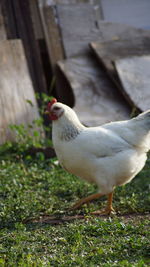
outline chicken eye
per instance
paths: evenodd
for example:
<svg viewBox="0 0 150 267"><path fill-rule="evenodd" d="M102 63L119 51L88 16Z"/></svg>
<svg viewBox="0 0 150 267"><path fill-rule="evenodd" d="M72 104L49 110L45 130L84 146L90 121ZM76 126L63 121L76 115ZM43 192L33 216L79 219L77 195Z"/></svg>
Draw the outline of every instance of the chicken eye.
<svg viewBox="0 0 150 267"><path fill-rule="evenodd" d="M60 108L58 107L54 107L53 110L56 111L60 110Z"/></svg>

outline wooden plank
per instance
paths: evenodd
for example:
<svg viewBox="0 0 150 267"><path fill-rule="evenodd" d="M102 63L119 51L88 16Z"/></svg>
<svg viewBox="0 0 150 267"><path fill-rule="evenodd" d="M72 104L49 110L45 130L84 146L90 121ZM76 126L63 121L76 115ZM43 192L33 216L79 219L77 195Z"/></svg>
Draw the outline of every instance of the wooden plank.
<svg viewBox="0 0 150 267"><path fill-rule="evenodd" d="M29 5L30 3L31 17L33 26L36 40L39 40L44 39L44 35L42 25L41 19L38 6L38 1L36 0L30 0Z"/></svg>
<svg viewBox="0 0 150 267"><path fill-rule="evenodd" d="M98 25L97 23L101 17L100 6L97 0L93 1L93 4L86 3L82 3L74 4L69 2L69 4L60 2L62 4L58 4L59 1L46 1L39 0L39 5L43 26L47 45L51 62L53 67L58 60L64 59L64 57L68 57L73 56L80 53L86 53L86 50L88 50L88 43L95 39L97 35L98 29ZM51 5L55 2L57 2L57 5Z"/></svg>
<svg viewBox="0 0 150 267"><path fill-rule="evenodd" d="M113 4L112 5L112 0L101 0L104 18L107 21L121 23L145 29L150 29L150 18L149 14L150 6L150 1L148 0L133 0L135 1L127 0L113 0Z"/></svg>
<svg viewBox="0 0 150 267"><path fill-rule="evenodd" d="M99 42L93 43L92 42L91 46L97 55L100 60L104 65L109 72L113 75L115 75L115 72L114 67L112 62L114 61L128 56L128 55L132 56L141 55L145 54L145 55L150 53L150 34L149 36L143 37L139 37L131 39L132 38L121 40L123 39L117 40L112 40L112 41L97 43Z"/></svg>
<svg viewBox="0 0 150 267"><path fill-rule="evenodd" d="M132 103L132 105L138 108L142 111L147 111L150 107L150 55L146 55L148 56L142 56L130 57L122 59L119 59L115 61L115 66L121 82L124 91L127 96Z"/></svg>
<svg viewBox="0 0 150 267"><path fill-rule="evenodd" d="M29 74L26 59L23 48L21 40L7 40L0 42L0 115L1 113L0 122L0 142L1 144L9 140L14 140L14 134L10 131L9 126L11 124L23 124L26 126L32 123L33 120L39 118L39 114L31 80ZM33 106L26 101L29 100L32 102Z"/></svg>
<svg viewBox="0 0 150 267"><path fill-rule="evenodd" d="M67 30L64 29L67 24L67 20L69 24L69 19L64 20L66 22L63 26L64 31L62 31L62 38L64 38L64 34L66 33L65 37L66 41L66 47L64 44L65 51L67 56L72 55L72 51L76 51L76 53L80 55L76 55L75 60L80 62L78 67L78 62L72 71L76 73L73 77L69 79L69 67L66 72L65 67L60 66L63 74L66 78L65 86L63 91L62 87L62 82L65 78L60 80L60 86L61 90L59 90L59 95L64 94L64 90L69 90L70 89L74 95L75 103L75 109L79 110L79 111L87 108L86 101L86 95L85 97L85 101L82 102L82 105L78 105L79 98L79 94L76 94L76 84L79 85L80 83L80 88L78 91L85 93L84 82L79 81L80 74L82 77L82 81L87 81L87 77L89 76L89 71L88 66L86 69L86 64L91 64L91 69L93 68L95 72L101 71L101 66L93 63L86 63L85 59L83 64L84 70L80 69L81 62L79 57L87 57L87 62L88 62L88 58L90 54L90 50L88 48L88 44L85 37L84 43L81 41L82 33L78 34L80 30L74 31L74 36L71 32L69 26L66 26ZM102 41L113 40L115 43L115 40L123 40L128 36L132 41L132 35L136 38L140 36L145 38L145 36L149 38L150 32L119 24L104 22L97 20L98 24L97 31L93 34L95 34L95 40L102 42ZM96 121L95 125L98 121L103 122L111 120L117 120L117 115L113 116L113 118L109 117L110 115L100 110L99 114L103 114L104 117L101 121L97 118L101 115L91 114L90 124L95 117ZM102 85L101 87L103 88L103 82L99 79L98 83L96 79L93 79L92 82L87 82L89 90L90 92L90 83L97 88L97 84L100 84ZM74 8L74 15L71 13L74 18L72 17L72 30L73 26L79 28L78 20L76 18L76 13ZM86 11L82 17L81 15L81 20L83 20L83 26L84 24L84 18L86 15ZM114 104L114 110L118 111L117 110L117 104ZM109 89L108 96L112 90L110 86L108 86ZM74 49L72 50L73 41L75 41ZM108 107L106 108L109 112L109 105L105 105ZM83 117L83 119L85 122L88 120ZM128 105L124 102L125 108ZM109 77L105 76L105 81ZM115 94L119 94L118 89ZM90 40L88 35L87 40L90 41ZM61 97L65 103L66 100ZM90 62L91 62L95 59L92 58ZM83 15L83 11L79 13ZM67 64L63 62L63 66ZM104 114L108 115L105 118ZM63 11L65 8L61 7ZM64 13L68 16L67 12ZM87 29L86 36L88 32L89 33ZM71 38L75 38L72 41ZM67 10L67 5L65 10ZM111 66L113 66L110 61ZM90 114L90 110L88 113ZM59 83L59 76L58 81ZM84 29L84 27L81 28ZM79 68L79 70L76 69ZM118 76L117 78L118 82Z"/></svg>
<svg viewBox="0 0 150 267"><path fill-rule="evenodd" d="M89 41L94 39L100 42L110 40L114 42L125 40L128 36L134 44L134 38L142 37L146 39L150 36L149 32L131 27L114 23L102 22L97 16L96 18L92 7L88 5L84 5L76 6L75 4L73 9L71 5L62 6L64 5L59 5L57 9L60 23L61 25L61 30L66 57L68 58L66 62L59 63L59 66L70 87L74 95L75 101L75 109L83 122L88 125L98 125L108 121L125 119L129 117L130 112L125 101L118 99L119 91L111 85L109 85L108 78L105 73L99 75L99 79L96 79L97 75L93 73L98 73L102 71L101 66L92 63L93 59L89 60L88 59L90 52L88 45ZM97 95L93 88L98 88L100 96ZM89 107L86 104L90 102L87 96L91 96L91 101ZM92 110L92 101L96 101L95 106ZM85 20L86 16L91 19L89 21ZM77 63L71 64L72 60ZM74 56L74 58L70 58L68 57ZM108 97L112 94L112 98ZM104 91L100 88L105 88ZM105 97L99 97L105 95ZM96 108L97 112L94 112ZM110 61L111 66L113 66ZM116 51L118 51L117 47Z"/></svg>
<svg viewBox="0 0 150 267"><path fill-rule="evenodd" d="M29 66L33 78L33 82L35 91L39 93L44 92L46 93L47 91L45 79L43 69L42 62L39 51L39 48L35 38L34 32L32 24L31 13L30 9L29 0L19 1L21 0L15 0L14 3L14 8L16 16L17 25L19 34L19 36L23 41L28 62L31 62Z"/></svg>
<svg viewBox="0 0 150 267"><path fill-rule="evenodd" d="M111 82L108 78L104 70L99 67L99 64L93 60L93 57L85 55L79 56L80 57L71 58L64 61L58 62L58 66L64 75L64 79L66 79L70 85L73 91L75 99L75 110L83 123L88 126L94 126L98 125L115 120L121 120L129 118L130 110L123 98L118 92Z"/></svg>
<svg viewBox="0 0 150 267"><path fill-rule="evenodd" d="M110 40L115 40L120 39L124 40L129 38L133 39L137 37L144 36L149 36L149 32L144 30L125 25L120 24L116 23L105 22L101 20L103 17L100 4L94 5L86 4L70 5L57 5L57 12L59 20L61 27L61 34L63 42L64 51L67 58L73 56L80 54L86 54L89 50L88 44L92 42L100 42Z"/></svg>
<svg viewBox="0 0 150 267"><path fill-rule="evenodd" d="M4 23L4 18L2 12L2 3L0 3L0 40L6 40L6 29Z"/></svg>
<svg viewBox="0 0 150 267"><path fill-rule="evenodd" d="M58 10L54 4L58 4L59 1L47 1L43 2L42 0L38 0L39 4L40 12L42 20L44 31L46 42L49 54L49 56L54 76L55 75L57 75L56 88L56 94L59 99L67 104L71 105L72 107L74 103L74 99L72 90L69 83L61 76L63 76L61 72L57 69L55 69L56 63L58 60L62 60L66 57L68 56L66 48L64 52L64 45L62 42L62 38L64 38L64 33L63 35L62 29L60 32L60 24L61 26L60 18L58 12ZM73 10L75 11L74 18L76 13L75 6L72 1L68 3L70 3ZM65 5L66 7L67 5L67 1L60 1L60 3ZM76 26L74 23L74 28L75 30ZM71 22L69 18L69 20L69 25ZM67 13L68 17L69 13ZM87 42L86 45L88 47ZM77 28L79 25L78 23ZM68 41L69 43L69 38Z"/></svg>
<svg viewBox="0 0 150 267"><path fill-rule="evenodd" d="M59 99L62 103L67 93L67 100L65 103L70 105L73 106L74 102L74 98L70 86L66 85L64 79L62 79L62 76L58 70L57 71L56 65L57 61L65 58L64 51L61 38L60 28L58 24L58 18L56 12L56 7L57 6L53 5L52 1L47 1L43 2L43 0L38 0L39 10L41 17L46 44L48 52L49 59L50 65L52 72L53 78L54 80L55 79L56 75L56 70L57 72L57 78L55 81L55 84L52 82L55 80L50 81L52 85L53 83L54 85L52 89L50 93L56 96ZM59 79L59 84L56 80Z"/></svg>
<svg viewBox="0 0 150 267"><path fill-rule="evenodd" d="M61 26L61 34L63 42L63 46L65 51L65 54L67 58L73 56L75 56L79 54L86 54L89 50L88 44L94 40L97 40L99 35L100 30L99 27L99 22L100 18L102 18L100 10L100 5L90 4L85 4L82 3L74 5L70 4L62 5L57 5L57 12L59 20L59 22Z"/></svg>
<svg viewBox="0 0 150 267"><path fill-rule="evenodd" d="M46 84L43 69L42 62L39 51L38 45L36 41L32 24L31 13L30 9L29 0L19 1L21 0L7 0L9 1L2 0L3 2L3 11L5 15L4 17L5 19L5 23L7 30L7 36L9 39L13 39L18 38L22 39L25 50L26 55L29 66L29 68L31 75L35 91L39 93L43 92L47 92Z"/></svg>
<svg viewBox="0 0 150 267"><path fill-rule="evenodd" d="M149 37L150 35L150 31L137 28L123 24L117 23L108 22L100 20L98 21L99 31L97 34L97 39L96 39L92 41L93 43L97 41L98 42L110 41L111 40L113 41L131 39L131 41L138 37Z"/></svg>
<svg viewBox="0 0 150 267"><path fill-rule="evenodd" d="M44 33L44 34L46 41L48 51L51 65L54 74L55 72L55 66L57 61L63 59L64 59L64 52L61 40L61 37L57 19L56 15L56 11L55 6L47 5L44 4L43 1L40 0L39 2L39 6L41 17Z"/></svg>
<svg viewBox="0 0 150 267"><path fill-rule="evenodd" d="M16 22L13 6L13 0L1 0L2 12L4 18L5 30L6 28L7 39L15 39L20 37L18 35Z"/></svg>
<svg viewBox="0 0 150 267"><path fill-rule="evenodd" d="M135 56L146 55L150 53L150 32L148 31L143 31L142 29L140 36L138 36L138 31L136 32L135 30L135 36L134 34L127 39L123 39L128 36L126 32L126 34L123 38L121 37L120 39L106 42L100 42L102 43L96 42L92 43L91 46L93 50L97 56L99 60L103 65L110 76L116 84L121 91L122 91L122 87L119 80L113 64L113 61L115 61L122 58L130 56ZM129 100L128 97L127 100ZM126 93L125 96L126 98Z"/></svg>

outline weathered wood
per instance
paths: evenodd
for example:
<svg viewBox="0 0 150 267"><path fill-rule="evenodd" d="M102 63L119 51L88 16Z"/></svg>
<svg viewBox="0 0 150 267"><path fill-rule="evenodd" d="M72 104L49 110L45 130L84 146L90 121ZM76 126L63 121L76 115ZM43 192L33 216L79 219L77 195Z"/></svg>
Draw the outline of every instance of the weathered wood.
<svg viewBox="0 0 150 267"><path fill-rule="evenodd" d="M112 61L113 61L126 57L130 55L131 56L141 55L145 54L145 55L150 53L150 32L148 37L139 37L131 39L121 40L123 39L105 42L97 43L92 43L91 45L94 50L98 56L98 57L103 64L110 73L115 75L115 72L114 67Z"/></svg>
<svg viewBox="0 0 150 267"><path fill-rule="evenodd" d="M149 37L150 35L150 31L137 28L123 24L108 22L100 20L98 21L99 31L99 32L95 41L93 40L94 43L97 39L97 42L109 41L111 40L113 41L131 39L131 43L134 39L134 38L141 37Z"/></svg>
<svg viewBox="0 0 150 267"><path fill-rule="evenodd" d="M33 26L35 35L35 38L38 40L44 39L44 37L42 25L41 19L38 6L38 1L36 0L30 0L29 5L30 3L31 17Z"/></svg>
<svg viewBox="0 0 150 267"><path fill-rule="evenodd" d="M121 96L108 78L104 70L99 68L99 64L93 60L92 56L81 56L72 58L57 63L64 76L64 79L66 79L70 85L73 91L75 99L75 110L81 120L85 125L92 126L98 125L115 120L120 120L129 118L130 110Z"/></svg>
<svg viewBox="0 0 150 267"><path fill-rule="evenodd" d="M16 22L15 15L13 7L13 0L1 0L2 12L4 18L4 22L7 36L7 39L15 39L19 38L17 28Z"/></svg>
<svg viewBox="0 0 150 267"><path fill-rule="evenodd" d="M0 40L6 40L6 28L5 30L4 20L2 12L2 3L0 3Z"/></svg>
<svg viewBox="0 0 150 267"><path fill-rule="evenodd" d="M60 29L60 25L62 26L56 5L57 4L59 3L67 5L67 1L52 1L46 0L48 1L43 2L43 0L39 0L38 2L44 30L45 37L50 59L51 65L53 72L53 74L57 76L56 83L56 94L60 101L61 101L72 106L74 105L74 98L72 90L70 85L68 81L64 79L62 72L60 72L58 68L55 68L56 64L58 60L62 60L69 55L68 54L66 48L64 52L64 45L62 41L63 38L64 40L64 34L61 29L61 32ZM77 1L70 1L71 7L73 11L75 7L77 6L73 4ZM77 16L76 10L73 18L75 19L75 13ZM68 22L69 24L71 23L70 18ZM74 23L74 31L76 27ZM68 17L69 13L67 13ZM78 23L77 28L79 25ZM91 4L90 7L91 9ZM69 43L69 38L68 41Z"/></svg>
<svg viewBox="0 0 150 267"><path fill-rule="evenodd" d="M83 31L78 37L76 34L78 30L83 24L82 31L85 25L88 32L88 26L84 21L87 16L87 11L88 9L92 17L92 23L95 23L95 17L97 10L94 13L94 7L88 4L84 5L85 4L77 4L79 5L71 4L74 2L69 2L69 6L65 1L65 5L56 6L52 6L51 1L46 1L43 10L43 12L45 8L45 13L46 14L42 13L43 19L43 24L45 29L45 33L48 49L49 47L49 53L50 59L52 63L53 69L53 73L57 76L56 87L56 93L59 100L73 107L75 100L74 96L70 82L66 79L64 79L64 75L62 71L58 68L55 69L55 65L58 60L64 59L64 57L68 57L73 54L68 52L69 50L66 43L70 43L70 48L73 49L77 47L77 52L80 49L76 42L72 39L73 35L79 44L80 43L80 39L83 33ZM70 30L72 36L67 36L65 40L65 34L66 26ZM87 38L84 42L84 50L85 46L89 52ZM58 22L60 23L61 29L59 27ZM61 4L64 4L64 1L62 1ZM81 23L78 22L79 18ZM71 10L71 16L69 15ZM86 37L89 35L86 33ZM72 43L75 45L72 47ZM72 35L72 30L74 33ZM88 19L85 20L88 22ZM83 12L80 11L83 10ZM58 0L57 3L58 5ZM83 17L84 14L84 19Z"/></svg>
<svg viewBox="0 0 150 267"><path fill-rule="evenodd" d="M13 39L18 38L22 39L29 67L35 91L39 93L42 91L46 93L47 91L45 79L40 55L38 45L36 41L32 24L31 14L30 9L29 0L19 1L21 0L7 0L9 1L2 0L3 6L3 11L5 15L4 17L5 19L5 23L7 30L7 34L8 38Z"/></svg>
<svg viewBox="0 0 150 267"><path fill-rule="evenodd" d="M58 24L58 19L56 15L56 7L51 5L48 5L44 3L40 0L39 2L39 6L41 17L43 28L47 46L48 51L51 65L54 74L55 72L55 66L57 61L63 59L64 59L64 52L61 40L61 36L60 31Z"/></svg>
<svg viewBox="0 0 150 267"><path fill-rule="evenodd" d="M101 0L104 18L107 21L116 22L125 24L145 29L150 29L150 17L149 13L150 7L150 1L148 0L133 0L135 1L127 0L113 0L113 4L111 0Z"/></svg>
<svg viewBox="0 0 150 267"><path fill-rule="evenodd" d="M56 96L59 100L60 101L72 106L74 105L74 99L72 91L69 84L65 82L60 72L56 67L57 60L61 60L65 58L64 50L61 38L60 28L58 24L58 18L56 12L56 6L52 5L53 4L48 1L44 2L40 0L37 2L39 3L39 7L44 33L45 38L48 51L49 59L52 71L53 77L52 85L53 84L54 85L52 89L51 93ZM54 79L55 79L55 84L53 83ZM56 80L55 78L56 76L57 74L57 78Z"/></svg>
<svg viewBox="0 0 150 267"><path fill-rule="evenodd" d="M134 38L142 37L146 40L149 39L150 33L146 31L127 26L114 23L103 22L97 19L95 24L95 17L93 9L87 5L79 5L83 7L80 12L79 6L74 6L73 10L71 5L59 5L57 9L61 26L61 30L66 56L69 57L74 55L76 58L69 58L64 62L59 62L59 66L62 72L74 94L75 102L75 109L83 122L88 125L98 125L109 121L129 118L130 111L126 102L119 99L119 91L112 86L112 85L108 80L107 74L102 71L102 67L93 63L93 59L89 59L89 55L90 51L87 43L94 39L100 41L111 40L112 42L116 42L120 40L124 40L128 37L134 43ZM85 18L87 14L91 14L90 22L85 23L86 19ZM96 87L99 91L99 95L92 89ZM90 105L86 104L91 100ZM97 74L100 73L97 80ZM93 108L92 102L95 104ZM71 20L71 26L69 23ZM116 51L118 51L117 47Z"/></svg>
<svg viewBox="0 0 150 267"><path fill-rule="evenodd" d="M126 39L133 39L140 36L147 36L149 35L148 31L147 31L129 26L116 23L105 22L101 20L103 18L100 4L94 5L86 4L70 5L57 5L57 12L59 20L61 27L61 34L66 57L75 56L79 54L86 54L88 51L88 44L95 41L100 42L109 40Z"/></svg>
<svg viewBox="0 0 150 267"><path fill-rule="evenodd" d="M10 131L9 126L11 124L23 124L26 126L32 123L33 120L39 118L39 114L31 80L29 74L25 55L21 40L8 40L0 42L0 115L1 113L0 122L0 143L3 143L9 140L14 140L14 134ZM33 106L27 101L28 100L32 101Z"/></svg>
<svg viewBox="0 0 150 267"><path fill-rule="evenodd" d="M127 33L122 39L122 35L118 40L114 40L106 42L100 42L102 43L96 42L92 43L91 46L98 58L103 65L110 76L122 92L122 87L119 80L113 64L113 61L115 61L122 58L130 56L133 56L146 55L150 53L150 32L148 31L143 31L142 29L140 36L138 36L138 31L127 39L123 39L127 37ZM128 97L127 100L129 100ZM126 98L126 93L125 96Z"/></svg>
<svg viewBox="0 0 150 267"><path fill-rule="evenodd" d="M88 43L81 41L82 37L82 33L78 34L80 30L74 31L74 37L68 26L66 31L65 28L67 24L67 20L69 24L69 19L65 18L66 23L62 26L64 30L62 30L62 38L64 38L63 33L67 33L65 37L66 41L65 52L71 51L73 42L76 39L74 51L81 51L81 43L83 54L77 56L73 59L68 59L67 61L59 62L59 66L68 84L68 88L70 87L74 95L75 101L75 109L84 123L90 125L96 125L101 124L108 121L124 119L128 118L130 111L128 107L127 103L119 98L119 92L116 87L115 89L109 80L108 82L108 77L104 71L103 72L102 66L98 65L93 62L93 58L89 59ZM110 40L119 40L127 37L132 38L132 36L138 37L139 36L149 36L149 32L127 26L114 23L103 22L97 19L98 25L97 31L93 34L95 34L95 40L101 41ZM72 15L72 30L73 28L73 21L75 22L74 27L79 27L78 21L83 20L86 15L86 11L80 20L75 18L76 14ZM89 94L91 100L90 105L86 106L89 100L87 96ZM94 89L95 88L99 91L98 95L93 93ZM95 106L94 108L91 101L95 101ZM62 80L59 85L62 86ZM63 95L63 89L61 89L62 93ZM61 6L62 10L65 9ZM75 38L72 41L71 38ZM94 112L96 108L97 112ZM90 38L88 35L88 40ZM79 43L77 42L79 39ZM67 11L66 14L67 17Z"/></svg>
<svg viewBox="0 0 150 267"><path fill-rule="evenodd" d="M99 28L99 24L98 24L101 17L100 6L100 5L83 4L79 3L81 4L71 5L72 4L64 5L57 5L57 12L59 20L61 27L61 34L66 57L69 58L67 57L75 56L81 54L86 54L89 50L88 44L94 40L97 40L99 35L100 30Z"/></svg>
<svg viewBox="0 0 150 267"><path fill-rule="evenodd" d="M129 116L130 111L125 102L119 97L119 93L117 89L116 90L108 79L104 71L96 64L93 61L90 57L90 50L88 46L89 42L95 40L99 41L125 39L127 35L130 39L133 35L134 32L134 38L138 36L147 36L150 34L140 29L135 29L132 27L104 22L100 21L101 13L99 12L95 13L95 7L87 4L73 5L64 4L66 5L57 5L57 9L54 9L53 14L56 12L55 21L57 28L56 18L60 22L61 28L61 34L65 55L68 59L65 61L59 61L58 65L59 71L61 74L61 79L57 76L60 85L59 96L66 104L68 96L67 90L71 88L75 99L75 109L83 122L88 125L98 125L113 120L127 119ZM87 118L87 114L91 114L91 116ZM60 41L58 37L57 39L60 44ZM65 95L65 99L63 99L63 95ZM73 58L68 57L77 56ZM55 59L54 64L57 63ZM63 86L65 82L66 87Z"/></svg>
<svg viewBox="0 0 150 267"><path fill-rule="evenodd" d="M94 4L89 4L89 2L92 3L91 1L86 1L87 3L81 3L83 1L78 1L79 3L75 4L77 1L67 3L67 0L64 5L63 0L59 5L59 1L45 1L39 0L39 5L43 24L47 45L49 52L49 54L53 67L58 60L64 59L64 57L68 57L76 55L82 53L86 53L86 50L89 50L88 43L95 39L97 35L98 29L98 22L101 17L100 5L97 0L93 1ZM55 2L57 5L51 5Z"/></svg>
<svg viewBox="0 0 150 267"><path fill-rule="evenodd" d="M116 69L120 79L124 91L132 105L138 108L142 111L147 111L150 107L150 55L145 56L131 57L117 60L115 62Z"/></svg>

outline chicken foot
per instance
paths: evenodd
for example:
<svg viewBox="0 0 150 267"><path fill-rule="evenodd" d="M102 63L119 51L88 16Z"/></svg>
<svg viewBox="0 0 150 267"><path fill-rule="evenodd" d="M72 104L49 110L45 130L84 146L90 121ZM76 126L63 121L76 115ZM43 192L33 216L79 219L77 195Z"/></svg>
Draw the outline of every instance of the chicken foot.
<svg viewBox="0 0 150 267"><path fill-rule="evenodd" d="M69 210L74 210L79 208L84 204L88 203L93 200L96 199L101 198L99 197L103 196L103 194L97 193L98 194L93 194L85 198L80 199L79 201L72 206Z"/></svg>
<svg viewBox="0 0 150 267"><path fill-rule="evenodd" d="M108 200L106 209L102 210L103 211L99 210L94 212L91 212L92 215L108 215L112 213L110 212L114 212L114 210L112 206L113 194L113 193L112 191L109 195L108 193ZM69 209L70 210L74 210L79 208L84 204L88 203L93 200L96 199L101 198L99 197L103 196L103 194L97 193L98 194L93 194L85 198L83 198L73 205L74 206Z"/></svg>
<svg viewBox="0 0 150 267"><path fill-rule="evenodd" d="M113 213L115 211L112 206L113 194L113 192L112 192L108 194L108 200L106 209L102 210L103 211L99 210L91 213L93 215L110 215L112 211Z"/></svg>

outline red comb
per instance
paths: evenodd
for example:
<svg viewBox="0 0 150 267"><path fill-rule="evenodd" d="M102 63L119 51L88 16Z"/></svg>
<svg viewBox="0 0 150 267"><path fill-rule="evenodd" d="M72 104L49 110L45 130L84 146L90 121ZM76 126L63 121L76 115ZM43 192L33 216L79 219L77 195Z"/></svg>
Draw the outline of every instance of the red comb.
<svg viewBox="0 0 150 267"><path fill-rule="evenodd" d="M47 106L47 110L50 111L52 105L57 102L56 98L53 98L48 104Z"/></svg>

